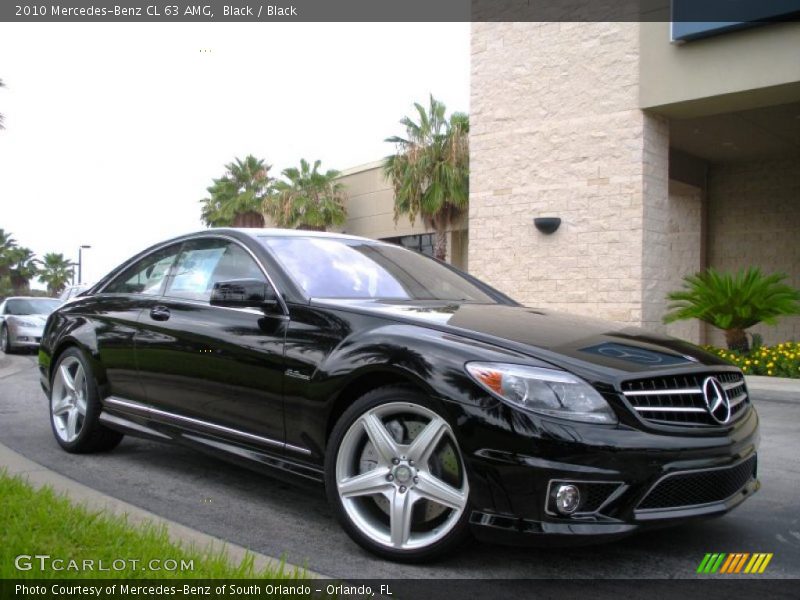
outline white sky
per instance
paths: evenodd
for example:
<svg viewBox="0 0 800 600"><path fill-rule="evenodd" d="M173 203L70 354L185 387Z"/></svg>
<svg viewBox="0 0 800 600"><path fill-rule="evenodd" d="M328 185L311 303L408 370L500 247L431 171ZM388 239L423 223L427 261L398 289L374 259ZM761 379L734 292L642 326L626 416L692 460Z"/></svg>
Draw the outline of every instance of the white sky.
<svg viewBox="0 0 800 600"><path fill-rule="evenodd" d="M93 249L83 251L84 281L93 281L139 250L168 237L201 228L199 202L212 178L222 175L226 163L251 153L273 165L271 176L303 159L321 159L323 168L343 169L382 158L393 150L382 139L403 132L396 122L431 92L451 110L469 111L469 24L96 24L3 24L0 29L0 103L6 129L0 132L0 226L39 255L53 250L77 261L77 246L88 243Z"/></svg>

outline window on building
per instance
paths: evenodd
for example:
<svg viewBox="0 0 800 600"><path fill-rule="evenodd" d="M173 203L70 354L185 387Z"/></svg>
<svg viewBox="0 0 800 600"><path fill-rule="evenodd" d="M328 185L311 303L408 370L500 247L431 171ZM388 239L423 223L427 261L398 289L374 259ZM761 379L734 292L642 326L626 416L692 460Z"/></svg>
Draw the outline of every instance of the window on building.
<svg viewBox="0 0 800 600"><path fill-rule="evenodd" d="M382 241L398 245L421 253L430 256L434 256L434 234L422 234L418 235L401 236L388 238L383 238Z"/></svg>

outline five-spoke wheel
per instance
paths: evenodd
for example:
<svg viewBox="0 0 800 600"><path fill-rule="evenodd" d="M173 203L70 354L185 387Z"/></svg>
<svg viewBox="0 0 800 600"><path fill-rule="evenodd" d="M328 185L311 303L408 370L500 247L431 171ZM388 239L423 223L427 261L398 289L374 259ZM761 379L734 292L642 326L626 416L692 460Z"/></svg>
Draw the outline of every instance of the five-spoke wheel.
<svg viewBox="0 0 800 600"><path fill-rule="evenodd" d="M75 347L70 347L61 354L52 373L50 396L50 410L52 429L59 444L67 451L79 453L109 450L115 447L121 440L123 435L106 427L99 422L100 406L95 378L90 363L82 351Z"/></svg>
<svg viewBox="0 0 800 600"><path fill-rule="evenodd" d="M72 442L78 437L85 421L87 410L87 384L85 371L80 361L75 356L70 356L61 361L53 381L53 387L51 395L51 409L55 432L59 438L66 442Z"/></svg>
<svg viewBox="0 0 800 600"><path fill-rule="evenodd" d="M456 438L450 426L425 397L409 389L393 387L377 390L361 398L342 417L333 432L329 451L328 482L329 496L343 519L347 532L364 547L395 559L420 560L433 557L463 538L467 527L469 486Z"/></svg>

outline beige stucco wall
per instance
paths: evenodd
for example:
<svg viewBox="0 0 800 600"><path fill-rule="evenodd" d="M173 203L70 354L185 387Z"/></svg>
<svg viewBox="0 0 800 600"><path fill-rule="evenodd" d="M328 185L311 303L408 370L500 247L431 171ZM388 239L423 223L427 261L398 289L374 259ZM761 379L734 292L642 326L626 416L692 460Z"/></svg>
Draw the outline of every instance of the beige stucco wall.
<svg viewBox="0 0 800 600"><path fill-rule="evenodd" d="M429 232L418 218L413 227L407 217L401 217L395 225L394 218L394 198L391 184L384 176L380 161L344 170L339 180L345 186L348 198L346 202L347 220L341 229L349 234L373 238L382 238L425 233Z"/></svg>
<svg viewBox="0 0 800 600"><path fill-rule="evenodd" d="M394 217L394 196L391 184L383 174L382 161L370 163L350 168L342 172L339 181L345 186L347 197L345 204L347 211L347 221L339 230L349 234L377 239L427 233L432 231L425 227L421 219L417 218L413 226L407 216L401 216L395 224ZM467 226L466 214L460 221L455 224L448 240L448 261L460 268L467 269L467 234L464 230Z"/></svg>
<svg viewBox="0 0 800 600"><path fill-rule="evenodd" d="M632 323L659 324L661 315L642 301L663 296L665 285L658 270L669 243L660 235L667 198L668 127L664 120L639 110L639 23L474 23L472 27L471 166L469 270L526 304L548 307ZM532 224L535 216L559 216L564 220L559 231L549 236L539 233ZM645 242L648 235L654 238L652 245Z"/></svg>
<svg viewBox="0 0 800 600"><path fill-rule="evenodd" d="M800 289L800 155L778 159L712 166L709 173L708 195L709 199L709 264L719 270L734 271L746 266L756 266L767 272L782 272L789 275L788 283ZM782 319L776 327L758 326L751 330L762 334L766 343L776 343L789 340L800 341L800 317ZM718 330L709 327L710 342L724 346L724 338Z"/></svg>
<svg viewBox="0 0 800 600"><path fill-rule="evenodd" d="M670 43L670 22L647 22L641 24L640 105L672 116L687 117L746 109L800 100L800 22L777 23L724 34L680 44Z"/></svg>

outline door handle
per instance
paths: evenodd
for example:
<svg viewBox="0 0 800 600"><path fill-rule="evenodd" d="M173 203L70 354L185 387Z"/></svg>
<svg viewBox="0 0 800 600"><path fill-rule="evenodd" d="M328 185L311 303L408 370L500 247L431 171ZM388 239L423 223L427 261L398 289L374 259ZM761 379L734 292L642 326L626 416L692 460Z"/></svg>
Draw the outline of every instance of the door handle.
<svg viewBox="0 0 800 600"><path fill-rule="evenodd" d="M160 321L167 321L170 317L170 313L169 309L165 306L158 305L153 307L150 311L150 315L153 320Z"/></svg>

